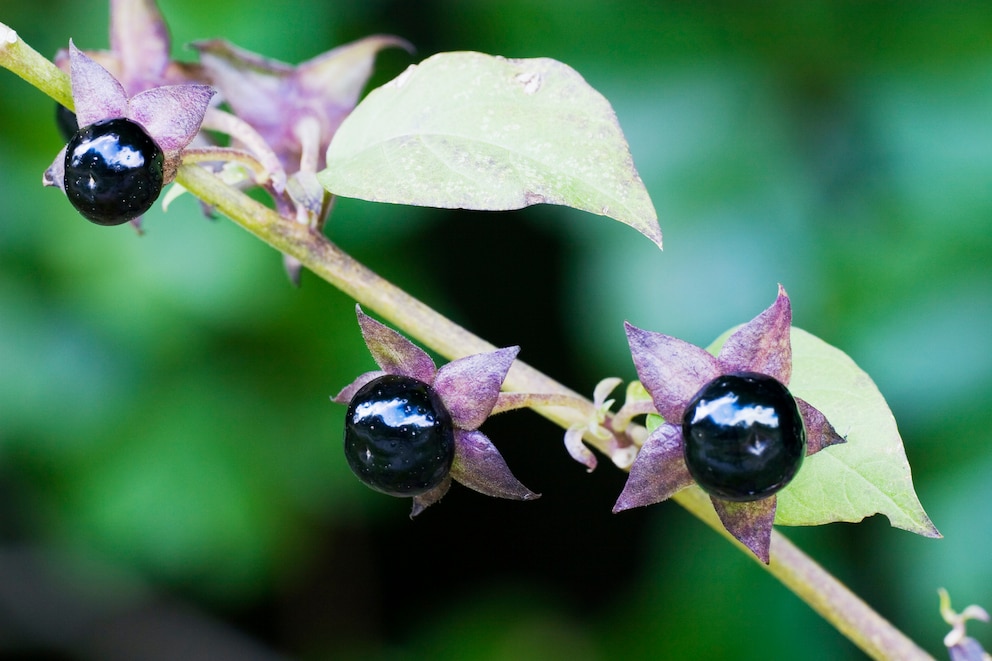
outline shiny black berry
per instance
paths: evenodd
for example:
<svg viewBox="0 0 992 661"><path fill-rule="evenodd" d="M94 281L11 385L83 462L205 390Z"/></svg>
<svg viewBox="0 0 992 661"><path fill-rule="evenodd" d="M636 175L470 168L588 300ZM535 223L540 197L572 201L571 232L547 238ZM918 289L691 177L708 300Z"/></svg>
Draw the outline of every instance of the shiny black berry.
<svg viewBox="0 0 992 661"><path fill-rule="evenodd" d="M66 151L64 183L66 195L75 208L86 218L99 225L118 225L138 217L150 208L160 194L163 184L163 152L139 124L125 118L98 121L79 130L68 143Z"/></svg>
<svg viewBox="0 0 992 661"><path fill-rule="evenodd" d="M76 114L61 104L56 104L56 114L55 116L57 129L67 143L72 138L79 129Z"/></svg>
<svg viewBox="0 0 992 661"><path fill-rule="evenodd" d="M449 472L454 456L454 433L450 415L432 387L416 379L399 375L384 375L363 386L351 400L346 415L344 444L346 457L350 467L360 480L373 489L395 496L415 496L438 486Z"/></svg>
<svg viewBox="0 0 992 661"><path fill-rule="evenodd" d="M770 496L790 482L799 470L806 453L806 432L796 401L785 386L774 378L757 373L743 372L720 376L705 386L693 397L685 411L682 426L685 443L684 457L690 473L700 487L715 497L732 501L752 501Z"/></svg>

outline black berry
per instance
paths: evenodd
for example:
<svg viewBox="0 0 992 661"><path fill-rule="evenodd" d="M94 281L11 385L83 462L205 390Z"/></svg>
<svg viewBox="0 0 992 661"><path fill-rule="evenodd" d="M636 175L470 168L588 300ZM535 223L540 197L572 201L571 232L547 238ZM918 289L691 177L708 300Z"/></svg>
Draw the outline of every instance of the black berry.
<svg viewBox="0 0 992 661"><path fill-rule="evenodd" d="M732 501L752 501L770 496L790 482L799 470L806 453L806 433L796 401L785 386L774 378L762 374L743 372L718 377L705 386L693 397L685 411L682 426L685 443L685 461L690 473L700 487L715 497Z"/></svg>
<svg viewBox="0 0 992 661"><path fill-rule="evenodd" d="M399 375L384 375L363 386L353 397L346 414L344 445L346 458L353 472L369 487L393 496L414 496L425 492L440 484L450 470L454 455L454 435L451 417L433 388L419 380Z"/></svg>
<svg viewBox="0 0 992 661"><path fill-rule="evenodd" d="M163 152L139 124L125 118L98 121L77 131L66 148L64 185L67 198L84 217L99 225L117 225L136 218L148 210L158 197L163 185Z"/></svg>
<svg viewBox="0 0 992 661"><path fill-rule="evenodd" d="M56 125L64 140L68 143L79 129L76 114L61 104L56 104Z"/></svg>

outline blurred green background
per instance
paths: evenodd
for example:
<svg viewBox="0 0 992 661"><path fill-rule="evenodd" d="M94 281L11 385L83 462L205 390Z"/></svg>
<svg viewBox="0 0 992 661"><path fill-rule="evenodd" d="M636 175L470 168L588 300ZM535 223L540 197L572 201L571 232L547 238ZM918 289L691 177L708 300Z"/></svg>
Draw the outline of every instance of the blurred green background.
<svg viewBox="0 0 992 661"><path fill-rule="evenodd" d="M495 501L456 486L441 504L411 523L408 502L374 494L349 475L340 451L343 410L327 398L372 364L361 343L350 300L309 275L297 291L287 284L278 255L226 220L207 221L190 198L145 216L146 235L88 224L39 180L60 147L51 101L9 73L0 76L0 656L45 659L727 659L858 659L863 655L774 580L673 503L611 516L624 476L605 462L591 476L565 456L559 430L528 412L500 417L485 425L521 481L545 496L531 504ZM179 59L192 58L184 43L215 36L292 63L368 33L393 32L417 44L417 56L388 51L379 58L378 84L434 51L468 49L516 57L550 56L572 65L612 101L666 233L664 254L627 227L567 209L538 208L502 215L402 208L342 200L328 226L331 237L368 265L497 345L521 344L521 358L585 393L604 375L634 376L622 330L623 319L702 344L767 307L781 281L792 295L795 323L843 349L873 376L899 419L920 499L945 538L929 541L889 527L885 519L783 531L933 654L944 657L936 589L946 586L958 608L975 601L992 608L992 433L986 423L992 400L992 40L992 5L985 3L768 2L746 9L730 2L297 0L161 0ZM107 8L103 2L3 0L0 17L46 56L72 39L87 50L107 47ZM992 632L978 623L970 632L991 647Z"/></svg>

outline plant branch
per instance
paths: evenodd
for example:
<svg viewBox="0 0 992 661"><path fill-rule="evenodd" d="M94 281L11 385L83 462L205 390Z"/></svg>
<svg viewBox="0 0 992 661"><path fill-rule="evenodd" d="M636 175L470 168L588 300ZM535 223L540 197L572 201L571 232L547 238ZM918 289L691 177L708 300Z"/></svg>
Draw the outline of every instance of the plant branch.
<svg viewBox="0 0 992 661"><path fill-rule="evenodd" d="M67 75L56 66L21 39L13 29L0 22L0 65L8 69L70 110L75 110Z"/></svg>
<svg viewBox="0 0 992 661"><path fill-rule="evenodd" d="M560 407L577 409L584 416L591 416L595 414L595 410L587 399L580 396L567 395L559 393L555 394L535 393L513 391L500 393L496 404L491 412L491 415L524 408L553 407Z"/></svg>
<svg viewBox="0 0 992 661"><path fill-rule="evenodd" d="M177 183L280 252L297 259L304 266L420 342L450 359L496 350L494 346L457 325L351 258L319 233L306 226L280 216L197 165L184 164L178 171ZM770 565L761 564L830 623L873 658L910 660L932 658L778 532L773 530ZM73 108L68 77L18 38L15 32L0 22L0 63L62 104ZM550 395L546 402L584 402L593 410L593 403L521 361L515 361L503 384L509 391ZM674 500L752 556L721 525L707 497L695 487L677 493ZM534 410L565 428L586 422L581 410L572 406L534 406ZM588 435L586 440L603 451L605 442Z"/></svg>

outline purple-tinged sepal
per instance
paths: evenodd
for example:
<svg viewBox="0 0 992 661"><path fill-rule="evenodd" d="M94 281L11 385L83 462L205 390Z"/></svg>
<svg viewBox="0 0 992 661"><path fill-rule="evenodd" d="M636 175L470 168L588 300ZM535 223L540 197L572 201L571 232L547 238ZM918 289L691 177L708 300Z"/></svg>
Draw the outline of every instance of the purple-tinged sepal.
<svg viewBox="0 0 992 661"><path fill-rule="evenodd" d="M408 376L424 383L432 384L437 370L435 364L428 354L399 333L371 318L356 305L356 311L363 338L374 360L385 373Z"/></svg>
<svg viewBox="0 0 992 661"><path fill-rule="evenodd" d="M433 385L441 396L456 426L462 429L477 429L489 416L495 405L504 379L519 351L519 347L514 346L487 353L473 355L461 358L444 365L437 371ZM463 386L468 383L474 384L470 391Z"/></svg>
<svg viewBox="0 0 992 661"><path fill-rule="evenodd" d="M800 398L796 397L796 402L802 417L807 434L807 456L812 455L827 447L847 442L845 438L838 434L822 412Z"/></svg>
<svg viewBox="0 0 992 661"><path fill-rule="evenodd" d="M716 358L701 348L674 337L638 328L626 322L625 327L634 364L642 384L652 397L658 413L668 420L681 420L686 405L690 398L696 394L702 385L715 378L721 373L719 364Z"/></svg>
<svg viewBox="0 0 992 661"><path fill-rule="evenodd" d="M722 347L718 357L722 369L725 373L751 371L771 376L784 384L788 384L791 378L792 358L790 337L792 314L790 301L783 287L779 284L779 291L775 302L768 308L748 323L743 325L730 335Z"/></svg>
<svg viewBox="0 0 992 661"><path fill-rule="evenodd" d="M168 28L154 0L110 0L110 50L87 51L87 55L103 66L123 87L130 96L154 87L179 84L201 80L202 75L197 64L176 62L171 59L171 43ZM69 50L62 49L55 56L56 65L68 72L70 68L71 55Z"/></svg>
<svg viewBox="0 0 992 661"><path fill-rule="evenodd" d="M338 127L355 106L371 74L375 57L380 50L390 47L412 48L406 40L386 35L376 35L343 45L295 66L252 53L223 40L211 40L194 43L207 76L237 115L252 125L273 149L289 172L300 171L301 159L306 150L315 149L318 155L317 170L323 167L324 153ZM312 137L299 129L300 123L316 121L318 129Z"/></svg>
<svg viewBox="0 0 992 661"><path fill-rule="evenodd" d="M424 493L412 497L412 507L410 515L411 520L421 513L428 507L438 502L446 494L450 487L452 480L450 473L438 486Z"/></svg>
<svg viewBox="0 0 992 661"><path fill-rule="evenodd" d="M719 499L711 496L711 501L724 527L739 541L764 563L769 564L771 535L776 509L776 496L772 495L761 500L750 502L736 502Z"/></svg>
<svg viewBox="0 0 992 661"><path fill-rule="evenodd" d="M456 435L456 452L451 474L455 480L472 489L488 496L517 500L532 500L541 496L526 487L514 477L502 456L486 435L477 430L468 431L460 430Z"/></svg>
<svg viewBox="0 0 992 661"><path fill-rule="evenodd" d="M614 513L629 509L653 504L666 500L694 482L683 460L683 450L680 427L662 424L651 433L642 446L630 470L630 474L620 495L613 509Z"/></svg>

